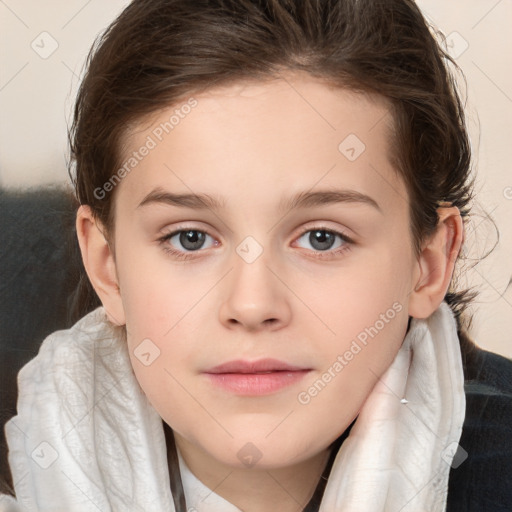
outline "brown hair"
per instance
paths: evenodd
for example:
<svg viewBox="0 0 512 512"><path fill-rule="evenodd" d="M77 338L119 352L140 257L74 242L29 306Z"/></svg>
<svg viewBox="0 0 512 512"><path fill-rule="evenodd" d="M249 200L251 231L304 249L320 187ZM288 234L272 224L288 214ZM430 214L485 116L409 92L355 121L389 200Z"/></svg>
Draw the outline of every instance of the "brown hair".
<svg viewBox="0 0 512 512"><path fill-rule="evenodd" d="M407 0L134 0L94 43L87 61L86 73L79 90L69 137L71 152L70 170L79 202L88 206L110 234L114 225L113 208L115 189L105 197L95 195L122 165L123 139L131 126L164 107L175 104L197 92L244 79L264 79L277 76L285 70L301 71L344 88L378 94L386 99L392 108L395 129L391 145L395 167L405 181L410 197L411 232L416 250L438 224L437 208L442 201L458 207L465 219L472 194L470 168L470 150L463 109L449 65L457 66L436 41L434 31L426 22L415 2ZM460 332L463 326L462 312L474 294L456 290L454 279L445 298L455 314ZM98 302L84 277L83 288L89 309ZM466 336L461 336L461 347L470 348Z"/></svg>
<svg viewBox="0 0 512 512"><path fill-rule="evenodd" d="M203 0L191 2L184 0L134 0L93 44L75 106L73 123L69 135L71 153L70 170L79 203L88 205L109 233L113 227L113 203L116 190L101 198L96 194L121 166L123 137L133 123L200 90L243 79L263 79L276 76L284 70L300 70L345 88L376 93L387 99L393 109L395 129L393 147L394 164L406 183L410 198L411 231L416 249L435 228L438 220L436 209L441 201L458 207L463 218L467 216L472 187L470 176L470 150L461 101L447 63L453 61L440 47L416 4L410 0ZM456 290L454 279L445 300L451 306L461 330L463 309L475 294ZM77 314L83 314L84 296L87 310L98 303L85 277Z"/></svg>

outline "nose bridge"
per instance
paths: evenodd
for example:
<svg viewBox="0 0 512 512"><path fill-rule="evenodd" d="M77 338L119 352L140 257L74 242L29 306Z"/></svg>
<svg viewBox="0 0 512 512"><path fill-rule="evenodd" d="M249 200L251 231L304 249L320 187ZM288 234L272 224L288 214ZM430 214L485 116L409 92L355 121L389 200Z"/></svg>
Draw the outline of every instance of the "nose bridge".
<svg viewBox="0 0 512 512"><path fill-rule="evenodd" d="M239 325L251 330L257 330L271 325L275 328L285 325L290 319L290 306L285 288L268 267L271 266L271 250L261 244L253 236L247 236L235 249L232 260L234 268L229 280L228 289L220 309L221 322L228 326Z"/></svg>

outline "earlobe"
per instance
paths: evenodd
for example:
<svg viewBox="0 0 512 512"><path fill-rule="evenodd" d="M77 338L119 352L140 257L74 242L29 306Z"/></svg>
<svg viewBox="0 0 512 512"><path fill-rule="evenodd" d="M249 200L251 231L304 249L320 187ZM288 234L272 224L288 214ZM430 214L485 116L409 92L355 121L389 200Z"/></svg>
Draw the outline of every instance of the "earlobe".
<svg viewBox="0 0 512 512"><path fill-rule="evenodd" d="M77 213L76 226L78 240L85 269L92 285L99 297L111 322L117 325L125 325L124 309L122 303L116 270L114 256L110 246L92 213L90 206L80 206Z"/></svg>
<svg viewBox="0 0 512 512"><path fill-rule="evenodd" d="M443 300L449 287L458 255L460 251L464 236L463 222L457 207L442 207L437 209L439 220L436 230L425 243L418 258L419 276L409 297L409 315L416 318L427 318L437 309Z"/></svg>

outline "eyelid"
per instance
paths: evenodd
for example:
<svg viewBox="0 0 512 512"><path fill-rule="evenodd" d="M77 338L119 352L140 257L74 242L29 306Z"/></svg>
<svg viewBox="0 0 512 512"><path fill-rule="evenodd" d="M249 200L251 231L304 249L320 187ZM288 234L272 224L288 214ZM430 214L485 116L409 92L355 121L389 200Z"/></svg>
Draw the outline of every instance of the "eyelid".
<svg viewBox="0 0 512 512"><path fill-rule="evenodd" d="M326 222L317 221L317 223L309 224L306 226L301 228L299 235L294 237L294 239L299 238L309 231L325 231L340 235L349 242L355 243L354 239L351 235L347 234L348 229L340 227L333 227L329 226Z"/></svg>
<svg viewBox="0 0 512 512"><path fill-rule="evenodd" d="M323 231L328 232L340 237L343 242L342 246L324 251L314 250L308 250L314 257L326 259L330 257L334 257L339 254L350 249L355 243L352 237L347 235L344 229L335 228L327 226L325 222L317 221L319 223L302 227L300 233L294 236L293 241L295 242L309 232L314 231ZM197 231L211 237L214 241L214 246L218 246L219 242L216 236L212 235L209 231L198 226L192 226L184 224L178 224L171 229L165 228L160 231L158 242L163 245L176 235L185 231ZM202 248L195 251L179 250L169 244L163 249L176 257L182 259L188 259L195 258L199 254L213 247Z"/></svg>
<svg viewBox="0 0 512 512"><path fill-rule="evenodd" d="M197 226L187 226L179 225L172 228L173 229L166 228L162 229L159 234L160 235L157 239L159 246L161 246L165 253L169 254L175 259L184 261L193 259L197 257L196 254L203 252L208 249L200 249L196 251L180 250L173 247L169 242L173 237L182 232L189 231L196 231L204 234L212 238L214 242L214 246L219 244L214 236L210 234L207 230L198 228Z"/></svg>
<svg viewBox="0 0 512 512"><path fill-rule="evenodd" d="M192 225L188 225L185 221L184 223L178 223L171 226L173 227L166 226L158 231L157 235L160 239L160 237L166 237L177 233L183 231L196 231L204 233L212 237L216 239L220 238L212 234L212 230L208 227L204 227L204 225L201 225L202 223Z"/></svg>
<svg viewBox="0 0 512 512"><path fill-rule="evenodd" d="M324 231L332 234L340 238L341 242L340 246L328 249L324 251L312 249L297 248L300 250L309 258L322 262L337 261L347 253L351 251L356 244L351 237L347 236L342 229L331 228L324 225L318 225L314 226L305 227L300 235L294 238L294 242L300 240L306 233L314 231Z"/></svg>

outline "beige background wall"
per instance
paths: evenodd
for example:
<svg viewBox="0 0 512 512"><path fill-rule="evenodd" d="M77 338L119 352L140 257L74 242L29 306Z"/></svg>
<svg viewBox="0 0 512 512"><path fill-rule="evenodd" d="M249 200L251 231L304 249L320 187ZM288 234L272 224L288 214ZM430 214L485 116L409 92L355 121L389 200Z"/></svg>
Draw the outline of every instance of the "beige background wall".
<svg viewBox="0 0 512 512"><path fill-rule="evenodd" d="M473 334L480 346L512 357L512 57L512 1L504 0L420 0L419 4L428 18L446 34L449 48L468 79L468 117L478 177L476 213L469 226L465 252L470 262L485 253L497 240L491 219L495 221L500 233L499 243L491 255L465 274L465 279L480 290L481 294L475 306ZM66 159L66 127L86 53L96 36L128 2L124 0L110 0L104 3L97 0L49 0L42 2L31 0L0 0L0 186L29 186L67 182Z"/></svg>

